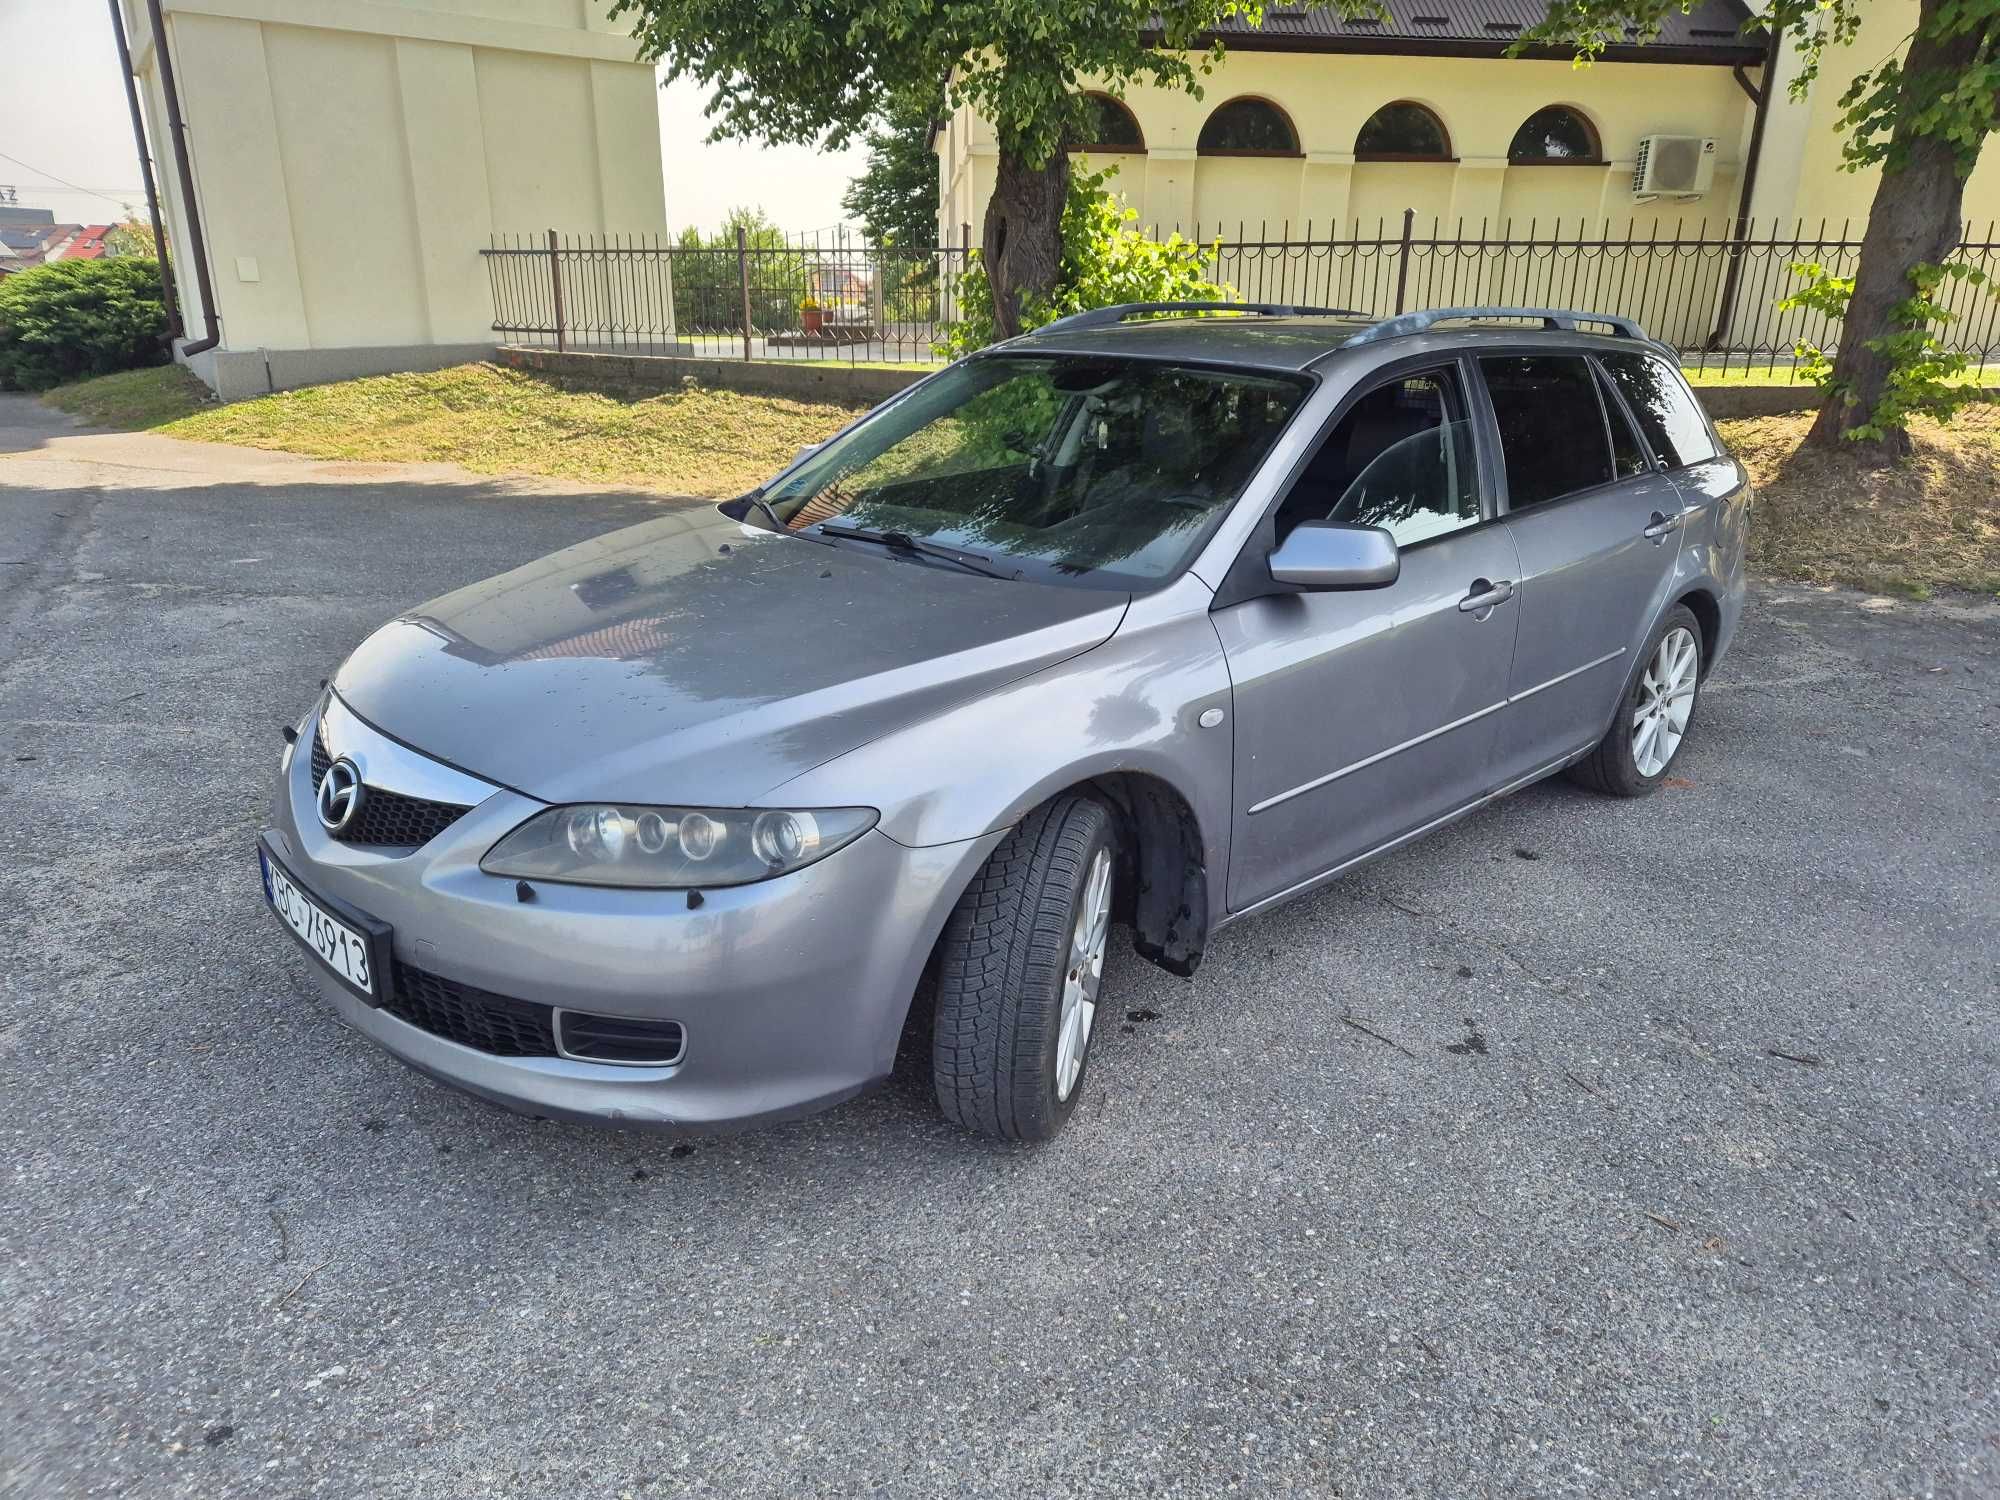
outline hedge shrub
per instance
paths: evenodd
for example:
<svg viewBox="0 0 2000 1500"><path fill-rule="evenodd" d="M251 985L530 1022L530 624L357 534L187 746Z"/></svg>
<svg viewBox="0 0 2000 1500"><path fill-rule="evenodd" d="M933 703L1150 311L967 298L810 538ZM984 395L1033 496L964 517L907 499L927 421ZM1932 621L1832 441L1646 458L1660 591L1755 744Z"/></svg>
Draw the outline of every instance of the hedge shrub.
<svg viewBox="0 0 2000 1500"><path fill-rule="evenodd" d="M87 377L167 362L167 323L155 260L139 257L118 257L93 260L66 260L0 278L0 389L37 390Z"/></svg>

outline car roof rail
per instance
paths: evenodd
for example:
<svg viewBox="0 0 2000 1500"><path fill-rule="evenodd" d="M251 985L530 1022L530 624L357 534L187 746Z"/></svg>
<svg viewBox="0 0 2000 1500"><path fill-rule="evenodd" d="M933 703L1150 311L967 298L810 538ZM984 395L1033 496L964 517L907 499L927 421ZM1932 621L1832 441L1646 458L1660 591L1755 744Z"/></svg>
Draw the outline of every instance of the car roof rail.
<svg viewBox="0 0 2000 1500"><path fill-rule="evenodd" d="M1367 318L1369 314L1352 309L1281 304L1213 301L1163 301L1128 303L1089 309L1069 315L1030 331L1034 334L1115 326L1135 316L1156 313L1222 312L1280 317L1303 316L1333 316Z"/></svg>
<svg viewBox="0 0 2000 1500"><path fill-rule="evenodd" d="M1539 321L1543 329L1577 332L1579 323L1605 324L1615 335L1649 343L1654 342L1637 321L1617 315L1563 309L1499 306L1469 306L1437 309L1399 315L1374 324L1348 340L1346 347L1419 333L1443 322L1485 320Z"/></svg>

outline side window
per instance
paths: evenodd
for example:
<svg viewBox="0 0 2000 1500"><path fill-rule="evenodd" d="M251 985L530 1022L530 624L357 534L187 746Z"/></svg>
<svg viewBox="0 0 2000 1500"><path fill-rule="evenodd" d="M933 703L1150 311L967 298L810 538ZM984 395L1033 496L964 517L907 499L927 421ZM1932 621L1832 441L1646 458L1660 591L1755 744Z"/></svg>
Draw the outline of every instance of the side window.
<svg viewBox="0 0 2000 1500"><path fill-rule="evenodd" d="M1468 409L1456 370L1447 367L1399 376L1367 392L1325 438L1279 509L1275 522L1279 540L1302 520L1319 519L1387 529L1402 547L1479 522L1480 494Z"/></svg>
<svg viewBox="0 0 2000 1500"><path fill-rule="evenodd" d="M1669 468L1679 468L1715 457L1718 453L1698 404L1679 372L1657 356L1636 354L1606 355L1602 361L1631 408L1655 453Z"/></svg>
<svg viewBox="0 0 2000 1500"><path fill-rule="evenodd" d="M1615 396L1600 379L1599 393L1611 437L1615 469L1619 478L1633 478L1650 471L1651 464L1631 425L1631 421Z"/></svg>
<svg viewBox="0 0 2000 1500"><path fill-rule="evenodd" d="M1593 373L1584 357L1564 355L1482 357L1480 365L1495 410L1508 485L1509 507L1514 512L1613 480L1614 473L1608 437Z"/></svg>

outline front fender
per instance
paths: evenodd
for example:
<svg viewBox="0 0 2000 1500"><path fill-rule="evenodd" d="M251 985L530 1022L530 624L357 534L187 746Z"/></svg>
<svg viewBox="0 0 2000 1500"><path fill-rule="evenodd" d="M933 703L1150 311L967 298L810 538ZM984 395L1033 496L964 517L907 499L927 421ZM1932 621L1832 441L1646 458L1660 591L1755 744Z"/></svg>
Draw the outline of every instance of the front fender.
<svg viewBox="0 0 2000 1500"><path fill-rule="evenodd" d="M1116 633L1101 645L967 703L882 737L773 788L760 801L806 806L865 805L879 809L883 833L913 848L971 839L1011 825L1032 808L1067 788L1109 775L1145 775L1164 781L1188 803L1199 826L1212 891L1224 890L1233 762L1230 682L1221 646L1207 613L1208 590L1186 575L1176 585L1136 600ZM1219 710L1218 722L1203 728L1201 718Z"/></svg>

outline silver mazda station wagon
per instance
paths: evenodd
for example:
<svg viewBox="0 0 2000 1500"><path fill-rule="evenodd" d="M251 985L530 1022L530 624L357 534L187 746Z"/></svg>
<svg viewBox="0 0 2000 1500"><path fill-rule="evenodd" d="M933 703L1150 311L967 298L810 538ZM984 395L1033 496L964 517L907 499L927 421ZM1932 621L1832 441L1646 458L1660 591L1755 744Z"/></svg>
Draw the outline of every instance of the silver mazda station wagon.
<svg viewBox="0 0 2000 1500"><path fill-rule="evenodd" d="M1456 309L1379 321L1322 309L1184 305L1097 309L972 356L914 385L748 495L601 536L411 610L362 642L293 730L260 853L269 905L312 954L319 987L347 1022L417 1069L508 1106L543 1115L689 1127L737 1125L825 1109L888 1075L919 989L934 1000L929 1039L937 1102L953 1122L1008 1139L1043 1140L1063 1127L1084 1087L1112 923L1127 923L1142 957L1190 975L1215 932L1558 770L1615 797L1647 794L1668 774L1741 611L1748 488L1665 349L1625 320L1534 309Z"/></svg>

